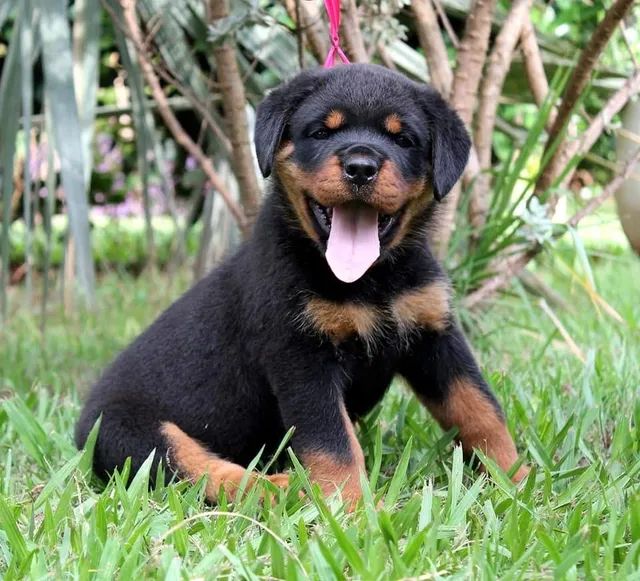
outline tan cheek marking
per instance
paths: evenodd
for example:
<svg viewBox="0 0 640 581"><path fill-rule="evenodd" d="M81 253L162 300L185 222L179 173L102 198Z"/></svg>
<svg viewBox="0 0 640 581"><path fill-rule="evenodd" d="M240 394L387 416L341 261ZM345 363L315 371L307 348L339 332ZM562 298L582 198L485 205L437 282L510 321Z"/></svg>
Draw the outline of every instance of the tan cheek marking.
<svg viewBox="0 0 640 581"><path fill-rule="evenodd" d="M380 312L375 307L350 303L338 303L314 297L309 300L305 308L305 320L317 331L327 336L336 343L340 343L352 336L358 335L366 341L370 340L380 324Z"/></svg>
<svg viewBox="0 0 640 581"><path fill-rule="evenodd" d="M317 172L313 173L306 173L303 178L303 187L321 204L328 207L332 207L348 201L353 197L343 177L343 168L337 156L333 155L327 159Z"/></svg>
<svg viewBox="0 0 640 581"><path fill-rule="evenodd" d="M391 305L393 317L401 330L407 331L415 327L426 327L441 332L447 327L450 313L450 292L448 284L444 281L436 281L426 286L403 293L394 299Z"/></svg>
<svg viewBox="0 0 640 581"><path fill-rule="evenodd" d="M328 496L342 488L342 498L347 501L351 511L362 494L360 484L360 473L366 473L364 457L361 447L357 439L353 425L343 405L341 405L341 413L349 442L350 455L349 459L343 459L327 453L317 451L306 454L302 457L304 465L308 468L313 482L317 482L324 494Z"/></svg>
<svg viewBox="0 0 640 581"><path fill-rule="evenodd" d="M233 499L245 475L245 470L242 466L220 458L206 449L201 443L189 436L175 424L171 422L164 422L161 426L161 432L167 441L170 466L178 469L179 474L195 483L204 475L208 476L205 492L208 500L215 502L219 494L219 490L223 488L228 498ZM266 477L277 486L285 488L288 484L288 476L284 474L277 474ZM251 473L248 479L247 486L254 485L260 475L256 473Z"/></svg>
<svg viewBox="0 0 640 581"><path fill-rule="evenodd" d="M371 197L371 202L383 213L388 214L392 214L398 211L410 202L411 200L419 198L425 189L423 180L419 180L412 183L405 180L396 166L391 161L386 161L383 165L376 180L374 190Z"/></svg>
<svg viewBox="0 0 640 581"><path fill-rule="evenodd" d="M287 143L281 148L276 157L276 161L275 170L283 186L296 215L300 226L310 239L319 242L318 235L312 221L304 194L304 186L303 186L305 174L296 164L291 157L294 151L294 147L292 143Z"/></svg>
<svg viewBox="0 0 640 581"><path fill-rule="evenodd" d="M389 133L393 134L397 134L401 132L402 128L402 123L400 117L394 113L387 116L384 123L386 129Z"/></svg>
<svg viewBox="0 0 640 581"><path fill-rule="evenodd" d="M325 126L330 129L334 130L340 128L344 124L345 120L344 113L338 110L332 110L325 119Z"/></svg>
<svg viewBox="0 0 640 581"><path fill-rule="evenodd" d="M412 228L416 226L414 223L416 216L420 216L433 200L433 192L431 187L421 184L420 189L420 194L409 202L401 219L401 223L393 239L390 244L391 248L395 247L402 242Z"/></svg>
<svg viewBox="0 0 640 581"><path fill-rule="evenodd" d="M276 170L290 199L294 196L301 199L301 204L291 199L292 203L297 210L300 220L308 234L317 241L315 230L311 225L311 231L307 231L307 225L312 224L312 220L309 215L304 193L306 192L314 197L320 204L330 207L343 203L351 199L351 194L343 178L343 172L341 164L337 156L330 156L319 169L313 173L306 172L291 159L293 147L284 146L276 158Z"/></svg>
<svg viewBox="0 0 640 581"><path fill-rule="evenodd" d="M445 430L457 427L459 431L458 437L466 453L471 453L474 448L480 449L497 463L503 471L508 471L516 461L518 457L514 442L507 430L504 422L492 404L478 389L470 380L462 378L454 381L449 388L450 390L444 402L436 404L427 400L423 402ZM515 481L521 480L528 471L524 466L514 476Z"/></svg>

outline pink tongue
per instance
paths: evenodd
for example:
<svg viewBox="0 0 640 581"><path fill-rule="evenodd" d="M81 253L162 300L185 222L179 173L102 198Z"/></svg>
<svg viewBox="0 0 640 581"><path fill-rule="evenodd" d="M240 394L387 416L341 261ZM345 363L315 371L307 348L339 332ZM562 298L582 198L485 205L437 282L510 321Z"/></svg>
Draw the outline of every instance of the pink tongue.
<svg viewBox="0 0 640 581"><path fill-rule="evenodd" d="M354 282L362 276L375 261L379 257L380 251L378 232L378 213L372 208L365 205L352 205L341 205L333 208L332 221L325 257L333 273L339 280L349 283Z"/></svg>

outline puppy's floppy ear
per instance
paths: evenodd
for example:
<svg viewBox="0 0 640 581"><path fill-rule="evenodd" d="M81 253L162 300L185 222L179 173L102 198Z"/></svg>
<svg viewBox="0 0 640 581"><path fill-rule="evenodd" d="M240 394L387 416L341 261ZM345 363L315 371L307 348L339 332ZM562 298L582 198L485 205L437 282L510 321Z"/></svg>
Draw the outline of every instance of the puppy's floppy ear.
<svg viewBox="0 0 640 581"><path fill-rule="evenodd" d="M436 90L427 86L421 86L420 91L420 103L429 123L431 142L431 158L433 189L435 198L439 201L450 191L461 176L467 163L471 144L470 138L462 121L456 112L450 107Z"/></svg>
<svg viewBox="0 0 640 581"><path fill-rule="evenodd" d="M255 143L256 153L260 169L265 178L269 176L273 166L275 155L284 135L291 115L296 108L313 90L317 85L323 69L312 69L303 72L271 92L258 106L257 111L255 129Z"/></svg>

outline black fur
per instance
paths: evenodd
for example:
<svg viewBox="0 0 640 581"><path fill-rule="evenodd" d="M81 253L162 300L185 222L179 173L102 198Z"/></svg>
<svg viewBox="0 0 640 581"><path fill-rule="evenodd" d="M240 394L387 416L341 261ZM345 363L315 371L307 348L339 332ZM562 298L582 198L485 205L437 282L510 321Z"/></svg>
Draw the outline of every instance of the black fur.
<svg viewBox="0 0 640 581"><path fill-rule="evenodd" d="M372 345L355 336L338 345L299 323L309 296L340 302L349 301L386 308L398 294L445 277L424 240L432 205L418 217L418 222L395 248L386 248L378 262L358 281L348 284L338 281L328 267L321 248L294 224L296 219L277 174L250 238L229 258L172 305L112 363L92 389L77 426L76 443L81 447L98 416L103 416L95 452L95 470L104 476L131 458L134 472L155 448L157 458L164 458L168 447L158 429L162 421L171 421L220 456L245 465L264 447L271 454L289 427L294 426L293 447L299 453L316 449L339 456L349 456L346 432L338 411L342 401L353 419L367 413L382 398L395 373L402 373L423 397L437 402L446 399L448 385L457 377L471 378L483 394L497 407L453 318L444 331L422 329L405 338L386 320ZM255 147L264 176L274 171L274 156L284 140L294 141L296 162L312 173L332 150L354 142L369 144L395 163L407 180L427 176L438 200L450 190L465 169L470 141L459 118L432 89L412 82L398 74L376 66L352 65L327 71L321 69L303 73L268 96L258 109ZM315 139L309 134L333 106L348 111L356 121L328 139ZM380 128L381 119L393 111L402 115L413 146L401 147Z"/></svg>

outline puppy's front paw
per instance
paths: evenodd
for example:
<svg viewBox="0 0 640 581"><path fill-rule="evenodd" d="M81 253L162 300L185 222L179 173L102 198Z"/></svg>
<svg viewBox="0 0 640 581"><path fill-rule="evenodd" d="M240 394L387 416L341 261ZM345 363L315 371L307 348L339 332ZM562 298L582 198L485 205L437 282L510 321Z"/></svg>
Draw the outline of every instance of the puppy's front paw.
<svg viewBox="0 0 640 581"><path fill-rule="evenodd" d="M517 484L524 480L529 473L530 472L530 468L526 465L522 465L516 472L512 477L512 481Z"/></svg>

